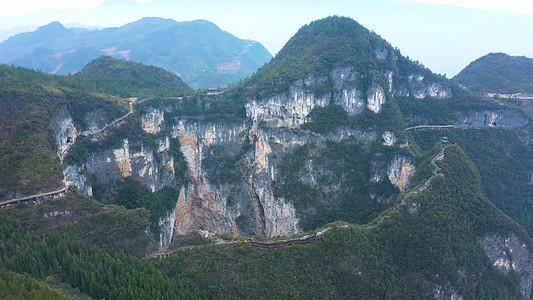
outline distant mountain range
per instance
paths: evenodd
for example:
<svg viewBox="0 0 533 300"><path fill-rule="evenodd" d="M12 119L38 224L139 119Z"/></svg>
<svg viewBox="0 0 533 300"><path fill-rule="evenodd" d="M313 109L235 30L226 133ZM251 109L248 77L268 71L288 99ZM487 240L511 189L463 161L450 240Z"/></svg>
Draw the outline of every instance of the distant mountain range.
<svg viewBox="0 0 533 300"><path fill-rule="evenodd" d="M503 53L490 53L472 62L453 78L454 80L474 91L490 93L501 93L505 94L514 93L533 93L533 59L522 56L513 56Z"/></svg>
<svg viewBox="0 0 533 300"><path fill-rule="evenodd" d="M213 23L203 20L177 22L171 19L155 18L145 18L120 27L97 30L88 30L70 29L57 22L53 22L34 31L15 35L0 44L0 62L40 70L49 73L62 75L78 72L90 61L103 55L107 55L145 64L162 67L178 75L189 85L194 88L205 88L211 86L221 86L233 83L250 75L272 58L271 54L259 42L240 39L222 30Z"/></svg>

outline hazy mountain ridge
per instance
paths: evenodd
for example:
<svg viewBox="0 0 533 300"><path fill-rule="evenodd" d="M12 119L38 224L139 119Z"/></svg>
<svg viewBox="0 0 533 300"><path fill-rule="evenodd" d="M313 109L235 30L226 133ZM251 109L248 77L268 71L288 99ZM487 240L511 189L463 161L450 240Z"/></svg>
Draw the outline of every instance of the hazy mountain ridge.
<svg viewBox="0 0 533 300"><path fill-rule="evenodd" d="M40 28L33 32L19 34L8 39L0 45L0 62L42 70L47 73L66 74L77 72L91 60L105 54L150 65L159 66L179 75L193 88L226 85L250 75L260 66L272 58L265 48L258 42L242 40L222 30L212 23L204 20L185 22L177 22L171 19L153 18L144 18L138 21L127 24L121 27L87 31L75 31L66 28L58 22L53 22Z"/></svg>

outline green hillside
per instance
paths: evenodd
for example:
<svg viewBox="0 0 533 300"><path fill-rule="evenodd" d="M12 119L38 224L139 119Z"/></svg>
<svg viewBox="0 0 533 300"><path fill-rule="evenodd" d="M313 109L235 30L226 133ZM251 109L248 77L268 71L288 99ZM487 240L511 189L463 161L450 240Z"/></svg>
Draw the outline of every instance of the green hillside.
<svg viewBox="0 0 533 300"><path fill-rule="evenodd" d="M171 96L179 96L194 91L188 86L177 76L159 67L151 66L146 66L138 63L117 59L107 56L103 56L90 62L81 71L71 76L72 77L88 84L96 90L103 93L124 97L128 97Z"/></svg>
<svg viewBox="0 0 533 300"><path fill-rule="evenodd" d="M511 56L504 53L490 53L472 62L453 78L456 81L474 91L480 92L503 93L533 93L533 59L522 56Z"/></svg>
<svg viewBox="0 0 533 300"><path fill-rule="evenodd" d="M31 70L0 65L0 123L1 130L0 151L0 198L11 198L21 195L33 194L42 191L48 191L61 187L62 173L62 168L56 153L57 149L53 121L64 107L73 113L73 121L80 129L87 130L90 126L89 122L97 122L101 126L110 122L127 111L125 102L115 98L95 93L78 82L65 77L48 75Z"/></svg>

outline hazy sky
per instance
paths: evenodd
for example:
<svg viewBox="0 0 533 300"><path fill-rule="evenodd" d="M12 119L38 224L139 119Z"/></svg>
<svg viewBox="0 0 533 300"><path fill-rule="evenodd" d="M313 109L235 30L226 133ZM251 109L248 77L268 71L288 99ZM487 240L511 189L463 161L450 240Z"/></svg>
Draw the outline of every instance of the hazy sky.
<svg viewBox="0 0 533 300"><path fill-rule="evenodd" d="M401 50L403 54L422 63L437 73L453 76L471 61L490 52L504 52L514 55L533 57L533 0L253 0L44 0L0 0L0 30L27 25L44 25L52 21L59 21L64 24L73 23L102 26L120 26L147 16L170 18L179 21L206 19L213 22L223 29L239 37L260 41L273 54L278 52L299 27L313 20L332 15L349 16L377 33Z"/></svg>

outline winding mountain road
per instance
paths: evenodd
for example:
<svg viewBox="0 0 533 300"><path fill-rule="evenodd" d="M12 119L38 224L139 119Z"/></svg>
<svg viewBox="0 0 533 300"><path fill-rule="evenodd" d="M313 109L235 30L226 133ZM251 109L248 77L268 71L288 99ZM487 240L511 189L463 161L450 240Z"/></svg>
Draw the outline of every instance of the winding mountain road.
<svg viewBox="0 0 533 300"><path fill-rule="evenodd" d="M244 243L254 247L269 248L278 248L292 245L301 244L307 244L312 242L320 236L333 228L338 227L347 227L347 225L335 225L337 226L328 227L321 230L313 234L306 235L301 237L278 240L261 241L253 240L248 240L244 241ZM166 258L171 256L175 253L181 250L185 250L202 248L219 246L220 245L237 244L239 241L219 241L219 242L208 244L192 246L186 246L171 250L167 249L160 249L159 251L147 256L142 259L147 259Z"/></svg>
<svg viewBox="0 0 533 300"><path fill-rule="evenodd" d="M18 202L31 200L44 197L52 196L63 193L67 191L68 187L64 187L64 188L57 190L49 192L32 195L18 198L16 198L0 202L0 207L3 206L10 204L16 203Z"/></svg>
<svg viewBox="0 0 533 300"><path fill-rule="evenodd" d="M444 157L444 153L445 149L446 148L441 145L441 149L437 155L431 160L431 165L434 166L433 175L423 183L425 184L419 188L415 190L411 191L404 195L404 199L416 194L419 192L424 190L428 188L431 182L435 177L439 176L443 176L443 174L439 172L442 170L436 163L437 160L442 160Z"/></svg>
<svg viewBox="0 0 533 300"><path fill-rule="evenodd" d="M406 127L404 131L408 131L416 129L435 129L454 128L458 128L457 126L453 125L418 125L416 126Z"/></svg>

